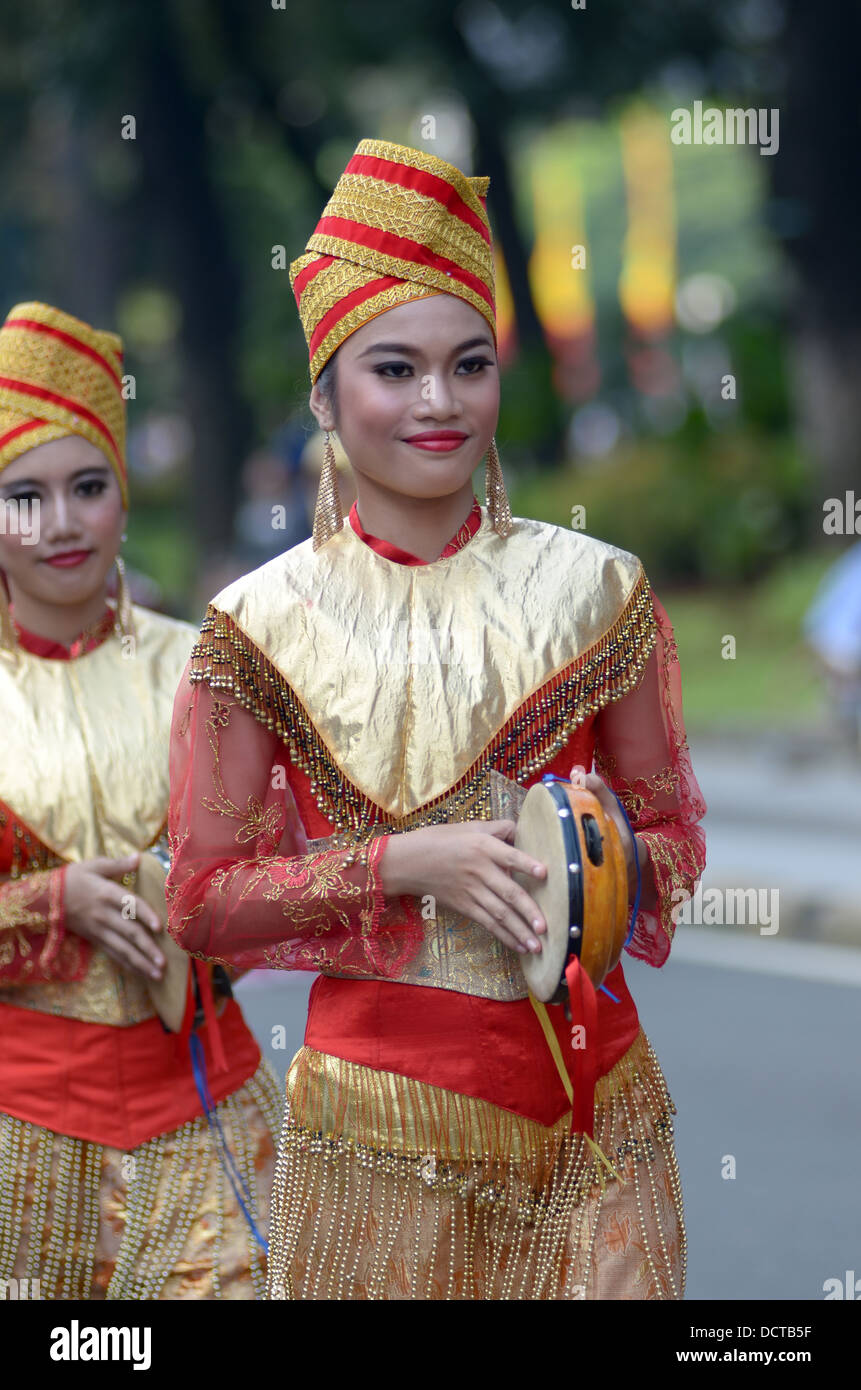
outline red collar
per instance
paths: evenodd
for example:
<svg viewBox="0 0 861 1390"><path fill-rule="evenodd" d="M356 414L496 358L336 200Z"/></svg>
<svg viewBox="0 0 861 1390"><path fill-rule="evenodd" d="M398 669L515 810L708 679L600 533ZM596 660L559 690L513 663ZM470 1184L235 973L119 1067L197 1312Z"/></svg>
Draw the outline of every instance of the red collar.
<svg viewBox="0 0 861 1390"><path fill-rule="evenodd" d="M61 660L71 660L96 649L110 636L114 628L115 614L113 608L107 607L102 617L97 623L86 629L67 647L63 644L31 632L14 623L18 643L25 650L41 658Z"/></svg>
<svg viewBox="0 0 861 1390"><path fill-rule="evenodd" d="M349 521L354 531L360 539L385 558L401 564L415 566L430 563L392 544L365 531L360 522L355 501L349 513ZM478 499L474 497L470 513L440 554L439 559L447 558L463 548L476 533L481 523L481 510Z"/></svg>

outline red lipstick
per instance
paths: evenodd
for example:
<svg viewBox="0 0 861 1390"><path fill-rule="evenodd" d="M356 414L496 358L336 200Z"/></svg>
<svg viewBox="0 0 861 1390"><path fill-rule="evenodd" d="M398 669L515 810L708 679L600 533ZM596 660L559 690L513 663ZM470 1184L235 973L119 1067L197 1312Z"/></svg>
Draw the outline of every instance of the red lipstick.
<svg viewBox="0 0 861 1390"><path fill-rule="evenodd" d="M44 562L55 567L75 567L85 562L89 557L92 552L88 550L76 550L57 554L47 558Z"/></svg>
<svg viewBox="0 0 861 1390"><path fill-rule="evenodd" d="M465 432L449 430L419 432L403 441L415 447L436 452L450 452L460 447L469 436Z"/></svg>

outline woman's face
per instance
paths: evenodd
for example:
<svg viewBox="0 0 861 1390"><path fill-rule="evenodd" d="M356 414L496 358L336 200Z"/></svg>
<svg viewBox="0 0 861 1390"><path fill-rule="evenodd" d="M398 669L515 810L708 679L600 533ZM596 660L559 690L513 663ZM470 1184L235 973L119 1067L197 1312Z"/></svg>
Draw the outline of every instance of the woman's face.
<svg viewBox="0 0 861 1390"><path fill-rule="evenodd" d="M72 435L36 446L8 465L0 475L0 503L13 502L0 529L0 568L6 573L13 603L18 592L36 602L65 606L84 604L105 588L107 576L118 552L126 515L116 475L99 449L79 436ZM29 543L22 521L26 510L15 523L16 505L29 502L33 542Z"/></svg>
<svg viewBox="0 0 861 1390"><path fill-rule="evenodd" d="M365 476L393 492L415 498L440 498L462 490L488 449L496 427L499 405L499 380L496 354L490 329L481 314L456 296L441 294L392 308L355 331L337 351L335 409L315 384L310 404L322 429L335 429L359 481Z"/></svg>

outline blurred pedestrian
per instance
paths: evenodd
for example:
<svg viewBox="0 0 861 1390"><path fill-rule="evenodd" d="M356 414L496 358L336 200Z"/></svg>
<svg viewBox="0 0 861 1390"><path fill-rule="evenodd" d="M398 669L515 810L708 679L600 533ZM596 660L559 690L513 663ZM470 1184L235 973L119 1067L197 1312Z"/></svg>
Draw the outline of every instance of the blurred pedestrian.
<svg viewBox="0 0 861 1390"><path fill-rule="evenodd" d="M804 632L809 644L821 662L827 683L832 713L840 740L857 756L861 756L861 541L854 544L828 571L804 620Z"/></svg>

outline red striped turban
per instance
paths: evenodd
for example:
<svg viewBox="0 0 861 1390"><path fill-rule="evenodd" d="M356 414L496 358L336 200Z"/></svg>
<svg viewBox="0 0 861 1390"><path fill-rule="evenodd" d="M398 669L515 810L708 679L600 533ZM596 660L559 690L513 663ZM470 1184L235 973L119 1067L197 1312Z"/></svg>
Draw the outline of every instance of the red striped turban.
<svg viewBox="0 0 861 1390"><path fill-rule="evenodd" d="M72 434L80 435L103 451L118 478L125 506L128 502L125 448L125 404L122 393L122 340L115 334L98 330L51 306L36 302L15 305L0 330L0 472L17 457L37 445Z"/></svg>
<svg viewBox="0 0 861 1390"><path fill-rule="evenodd" d="M291 264L291 280L309 350L311 378L314 383L330 357L351 333L384 311L403 303L442 292L457 295L484 315L496 340L492 241L485 205L489 179L465 176L457 168L429 153L382 141L364 140L357 146L300 258Z"/></svg>

